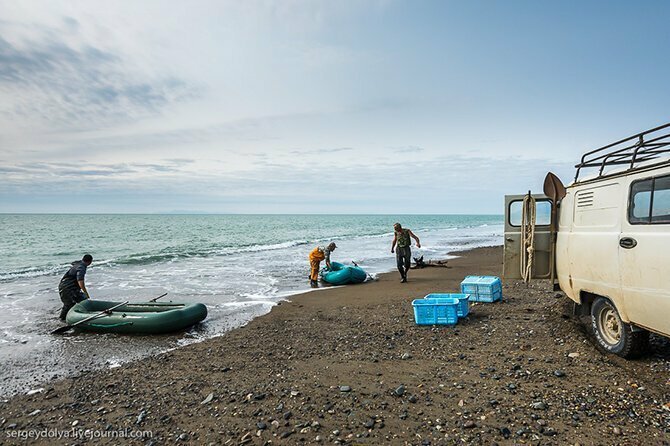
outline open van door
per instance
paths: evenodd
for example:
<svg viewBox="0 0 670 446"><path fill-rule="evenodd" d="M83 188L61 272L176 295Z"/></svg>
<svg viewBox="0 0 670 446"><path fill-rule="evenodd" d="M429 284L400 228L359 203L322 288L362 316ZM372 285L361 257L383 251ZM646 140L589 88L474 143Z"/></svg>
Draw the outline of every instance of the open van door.
<svg viewBox="0 0 670 446"><path fill-rule="evenodd" d="M531 275L531 279L551 279L554 266L554 256L551 231L552 205L550 198L543 194L533 194L532 197L536 200L535 209L535 223L534 248ZM503 275L504 279L522 279L521 264L522 229L522 219L523 201L527 194L525 195L511 195L505 196L505 229Z"/></svg>

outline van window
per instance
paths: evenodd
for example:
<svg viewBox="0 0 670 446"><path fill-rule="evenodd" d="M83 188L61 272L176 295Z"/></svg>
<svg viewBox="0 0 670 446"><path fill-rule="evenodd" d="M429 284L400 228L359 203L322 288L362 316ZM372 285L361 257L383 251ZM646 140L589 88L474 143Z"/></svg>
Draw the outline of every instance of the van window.
<svg viewBox="0 0 670 446"><path fill-rule="evenodd" d="M670 176L663 176L665 177L653 178L634 182L631 186L628 215L629 222L632 224L647 224L670 223Z"/></svg>
<svg viewBox="0 0 670 446"><path fill-rule="evenodd" d="M657 178L654 183L653 202L651 219L652 223L670 223L670 176Z"/></svg>
<svg viewBox="0 0 670 446"><path fill-rule="evenodd" d="M632 223L644 223L648 222L650 211L652 191L652 180L652 179L635 182L631 187L631 196L629 214L629 221Z"/></svg>
<svg viewBox="0 0 670 446"><path fill-rule="evenodd" d="M536 226L548 226L551 222L551 202L545 200L541 201L539 199L536 203ZM523 202L519 200L510 203L509 216L509 225L517 227L521 226L522 220L522 216Z"/></svg>

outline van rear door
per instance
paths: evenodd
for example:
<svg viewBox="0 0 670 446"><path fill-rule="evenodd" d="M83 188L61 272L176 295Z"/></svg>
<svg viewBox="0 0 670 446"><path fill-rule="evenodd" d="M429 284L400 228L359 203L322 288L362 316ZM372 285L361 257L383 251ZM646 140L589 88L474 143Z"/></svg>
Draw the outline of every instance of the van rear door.
<svg viewBox="0 0 670 446"><path fill-rule="evenodd" d="M622 290L626 312L631 322L670 337L670 279L668 255L670 251L670 173L661 176L633 179L628 190L628 210L624 219L618 243Z"/></svg>
<svg viewBox="0 0 670 446"><path fill-rule="evenodd" d="M505 229L503 275L504 279L521 279L521 258L522 218L523 200L528 195L506 195L505 200ZM536 213L533 260L531 279L550 279L552 268L554 268L554 253L552 249L550 228L551 218L551 200L543 194L533 194L532 196L536 201Z"/></svg>

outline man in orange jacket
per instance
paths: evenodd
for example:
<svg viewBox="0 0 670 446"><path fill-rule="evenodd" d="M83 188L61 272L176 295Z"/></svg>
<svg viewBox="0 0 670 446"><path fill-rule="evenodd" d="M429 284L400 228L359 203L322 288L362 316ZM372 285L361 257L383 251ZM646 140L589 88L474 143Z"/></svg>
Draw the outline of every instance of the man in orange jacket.
<svg viewBox="0 0 670 446"><path fill-rule="evenodd" d="M331 252L335 250L337 246L333 241L326 247L319 246L312 250L309 255L310 267L310 284L312 288L318 288L318 276L320 268L320 262L326 259L326 266L329 270L331 267L330 256Z"/></svg>

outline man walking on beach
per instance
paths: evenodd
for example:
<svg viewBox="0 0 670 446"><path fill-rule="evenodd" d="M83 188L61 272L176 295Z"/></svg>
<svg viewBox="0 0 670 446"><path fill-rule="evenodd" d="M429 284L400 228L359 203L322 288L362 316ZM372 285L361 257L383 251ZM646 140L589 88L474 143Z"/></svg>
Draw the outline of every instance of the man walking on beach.
<svg viewBox="0 0 670 446"><path fill-rule="evenodd" d="M76 304L90 297L85 285L85 276L87 268L91 264L93 259L90 254L85 254L81 260L73 262L71 267L63 276L59 284L59 293L63 306L60 315L60 320L65 320L68 311Z"/></svg>
<svg viewBox="0 0 670 446"><path fill-rule="evenodd" d="M331 252L335 250L337 246L333 241L326 248L319 246L312 250L309 255L310 267L310 284L312 288L318 288L318 276L320 268L320 262L326 259L326 266L329 270L331 267L330 256Z"/></svg>
<svg viewBox="0 0 670 446"><path fill-rule="evenodd" d="M410 268L411 262L411 236L416 242L417 249L421 247L419 238L409 229L403 228L400 223L394 223L394 237L391 249L391 253L396 252L397 267L401 276L401 283L407 283L407 274Z"/></svg>

